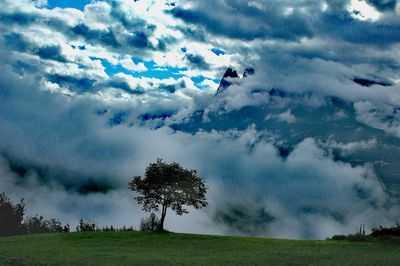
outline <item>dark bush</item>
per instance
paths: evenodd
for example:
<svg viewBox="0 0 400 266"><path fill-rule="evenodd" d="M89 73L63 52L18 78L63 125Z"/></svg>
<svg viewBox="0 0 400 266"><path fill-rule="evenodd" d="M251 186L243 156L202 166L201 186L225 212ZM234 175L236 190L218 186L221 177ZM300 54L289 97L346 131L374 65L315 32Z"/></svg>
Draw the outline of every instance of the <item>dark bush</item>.
<svg viewBox="0 0 400 266"><path fill-rule="evenodd" d="M109 228L108 226L98 229L99 230L105 232L114 232L118 230L111 225Z"/></svg>
<svg viewBox="0 0 400 266"><path fill-rule="evenodd" d="M364 241L374 239L380 239L380 240L393 238L394 239L398 239L399 236L400 238L400 225L398 222L395 226L387 228L381 226L372 228L372 230L371 234L367 235L365 233L364 225L360 226L360 229L357 229L358 232L356 234L344 235L335 235L327 240L339 240L360 241Z"/></svg>
<svg viewBox="0 0 400 266"><path fill-rule="evenodd" d="M90 231L94 231L98 230L98 229L95 223L81 219L78 226L76 227L76 231L81 232Z"/></svg>
<svg viewBox="0 0 400 266"><path fill-rule="evenodd" d="M366 241L371 238L367 235L356 233L358 234L351 234L348 236L348 240L351 241Z"/></svg>
<svg viewBox="0 0 400 266"><path fill-rule="evenodd" d="M134 231L136 230L132 227L127 227L125 224L122 228L118 228L113 226L108 227L108 226L100 228L98 227L97 226L96 231L107 232L121 232Z"/></svg>
<svg viewBox="0 0 400 266"><path fill-rule="evenodd" d="M327 240L345 240L349 237L345 235L335 235L330 238Z"/></svg>
<svg viewBox="0 0 400 266"><path fill-rule="evenodd" d="M141 220L140 229L141 231L148 232L160 231L160 221L154 213L151 213L148 217Z"/></svg>
<svg viewBox="0 0 400 266"><path fill-rule="evenodd" d="M330 238L326 239L329 240L340 240L357 241L366 241L370 239L370 236L358 233L354 234L344 235L335 235Z"/></svg>
<svg viewBox="0 0 400 266"><path fill-rule="evenodd" d="M394 227L386 228L381 226L373 228L372 231L371 236L376 237L387 236L391 236L400 237L400 224L398 224Z"/></svg>
<svg viewBox="0 0 400 266"><path fill-rule="evenodd" d="M125 224L122 228L118 228L117 231L125 232L128 231L135 231L135 229L131 226L132 227L127 227Z"/></svg>
<svg viewBox="0 0 400 266"><path fill-rule="evenodd" d="M24 224L28 233L42 233L61 232L65 232L67 227L63 227L60 221L59 221L55 219L46 220L42 217L44 216L37 217L39 216L35 216L33 217L29 217L25 220Z"/></svg>

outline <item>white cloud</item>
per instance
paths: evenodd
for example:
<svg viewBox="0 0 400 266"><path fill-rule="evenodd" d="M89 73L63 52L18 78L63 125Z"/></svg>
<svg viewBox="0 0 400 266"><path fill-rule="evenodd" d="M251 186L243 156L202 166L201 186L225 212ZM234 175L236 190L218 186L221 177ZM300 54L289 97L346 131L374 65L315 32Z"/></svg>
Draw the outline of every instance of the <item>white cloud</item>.
<svg viewBox="0 0 400 266"><path fill-rule="evenodd" d="M33 2L35 6L40 7L46 6L48 3L48 1L46 0L34 0Z"/></svg>
<svg viewBox="0 0 400 266"><path fill-rule="evenodd" d="M379 19L381 15L376 9L367 3L363 0L351 0L347 8L351 13L351 15L355 18L362 20L370 20L375 21Z"/></svg>
<svg viewBox="0 0 400 266"><path fill-rule="evenodd" d="M289 124L294 123L297 121L296 117L292 114L290 109L278 115L277 119L280 121L283 121L289 123Z"/></svg>
<svg viewBox="0 0 400 266"><path fill-rule="evenodd" d="M119 65L120 63L125 69L130 70L136 72L143 72L148 70L146 66L145 66L143 62L134 63L132 59L130 58L124 58L119 61Z"/></svg>
<svg viewBox="0 0 400 266"><path fill-rule="evenodd" d="M335 140L334 139L330 139L325 145L329 148L340 149L343 156L344 155L348 155L361 150L369 150L375 148L378 144L378 143L377 139L373 139L358 141L346 143L339 143Z"/></svg>
<svg viewBox="0 0 400 266"><path fill-rule="evenodd" d="M374 128L380 129L390 133L400 138L400 115L398 112L396 107L389 105L384 104L378 105L372 103L368 101L354 103L354 107L356 111L357 119L359 121Z"/></svg>

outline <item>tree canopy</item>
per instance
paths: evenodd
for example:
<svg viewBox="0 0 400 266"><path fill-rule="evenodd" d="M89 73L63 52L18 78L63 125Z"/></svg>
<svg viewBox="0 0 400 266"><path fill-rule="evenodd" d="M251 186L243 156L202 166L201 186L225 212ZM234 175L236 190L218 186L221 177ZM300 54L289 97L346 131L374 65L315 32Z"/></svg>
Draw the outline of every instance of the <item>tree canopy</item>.
<svg viewBox="0 0 400 266"><path fill-rule="evenodd" d="M186 169L177 163L166 163L161 159L157 159L157 161L149 165L146 169L144 177L139 176L135 176L129 184L129 188L139 194L135 198L139 204L143 205L143 210L148 212L155 211L161 211L160 227L159 230L163 231L165 216L168 208L171 208L176 214L181 215L188 212L186 207L191 206L197 209L207 206L206 193L208 188L202 178L198 176L196 170L192 170Z"/></svg>
<svg viewBox="0 0 400 266"><path fill-rule="evenodd" d="M21 234L25 232L25 229L23 225L23 218L25 210L25 205L23 199L18 203L14 205L7 196L3 192L0 195L0 236L13 235L17 234Z"/></svg>

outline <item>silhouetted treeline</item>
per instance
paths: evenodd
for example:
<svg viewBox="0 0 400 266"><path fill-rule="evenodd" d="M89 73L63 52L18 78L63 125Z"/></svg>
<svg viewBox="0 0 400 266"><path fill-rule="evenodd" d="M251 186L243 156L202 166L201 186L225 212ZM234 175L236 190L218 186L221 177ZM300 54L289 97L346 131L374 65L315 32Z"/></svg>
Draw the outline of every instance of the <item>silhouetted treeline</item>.
<svg viewBox="0 0 400 266"><path fill-rule="evenodd" d="M396 226L388 228L383 227L381 226L373 228L372 231L371 236L375 237L384 236L395 236L400 237L400 224L398 223L397 222Z"/></svg>
<svg viewBox="0 0 400 266"><path fill-rule="evenodd" d="M355 234L343 235L335 235L332 237L327 239L332 240L341 240L360 241L364 241L376 238L385 237L400 237L400 224L398 223L397 222L396 226L390 227L384 227L380 226L372 228L371 233L366 235L365 230L365 226L362 224Z"/></svg>
<svg viewBox="0 0 400 266"><path fill-rule="evenodd" d="M82 219L81 219L78 226L76 227L76 231L79 232L121 232L130 231L134 231L136 230L132 227L128 227L124 225L124 226L120 228L112 226L112 224L109 228L108 226L104 227L100 227L94 223L94 222Z"/></svg>
<svg viewBox="0 0 400 266"><path fill-rule="evenodd" d="M35 216L33 217L28 217L24 222L25 228L26 226L27 233L39 233L60 232L68 232L70 231L69 226L70 225L62 226L61 222L53 218L48 220L44 219L43 216Z"/></svg>
<svg viewBox="0 0 400 266"><path fill-rule="evenodd" d="M46 220L41 216L36 216L28 217L24 219L25 211L25 206L23 198L18 204L13 204L7 196L3 192L0 196L0 236L7 236L23 234L39 233L62 232L69 232L69 226L62 226L61 222L55 219Z"/></svg>

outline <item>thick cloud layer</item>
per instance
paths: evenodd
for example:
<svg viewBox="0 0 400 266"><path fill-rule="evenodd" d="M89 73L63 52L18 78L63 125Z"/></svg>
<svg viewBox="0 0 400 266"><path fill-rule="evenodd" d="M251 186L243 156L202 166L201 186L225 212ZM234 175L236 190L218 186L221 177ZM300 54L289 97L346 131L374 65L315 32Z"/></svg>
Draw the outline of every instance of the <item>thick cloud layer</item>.
<svg viewBox="0 0 400 266"><path fill-rule="evenodd" d="M369 230L374 225L390 225L400 218L398 201L377 176L374 162L356 164L342 161L333 150L339 149L343 158L361 150L378 149L383 142L397 150L400 124L399 109L398 8L395 1L360 1L377 13L377 17L369 17L365 10L356 10L355 1L296 1L106 1L98 1L87 4L83 10L55 8L51 10L33 1L6 1L7 8L0 10L0 188L14 200L24 196L30 214L39 214L58 218L73 225L81 218L93 219L101 225L138 225L143 214L126 185L132 176L143 174L146 166L158 157L198 170L210 187L208 208L180 217L167 214L167 228L174 231L228 234L246 234L292 238L322 238L339 233L350 233L363 222ZM305 135L286 150L278 132L286 130L296 139L307 110L331 110L333 104L335 113L327 113L334 122L348 117L357 132L367 129L374 134L366 139L344 142L331 135L328 140ZM254 106L271 112L261 118L261 123L276 123L280 127L273 132L252 123L245 111ZM229 79L229 87L217 95L218 80L228 65L235 66L241 77ZM243 112L242 118L225 127L223 117ZM250 65L255 69L243 79L241 73ZM199 127L195 117L200 117L201 122Z"/></svg>
<svg viewBox="0 0 400 266"><path fill-rule="evenodd" d="M9 70L3 69L9 83L2 83L2 113L1 138L8 141L1 144L2 158L2 189L14 198L25 197L31 214L40 213L60 218L72 224L82 217L94 219L101 224L137 224L143 214L133 200L133 195L127 189L127 183L132 176L142 174L147 164L160 157L168 161L176 161L187 167L198 169L200 174L205 177L211 189L209 196L210 207L200 213L181 218L171 217L166 225L173 230L210 233L251 234L295 238L322 238L337 232L350 232L360 223L365 223L370 227L377 224L389 224L396 216L397 210L369 167L352 167L348 164L336 162L317 145L313 139L306 139L300 143L286 160L282 160L275 147L261 136L266 132L259 132L253 127L243 131L213 132L199 132L194 135L176 132L166 128L155 130L138 126L127 127L123 126L110 127L105 118L94 113L99 103L89 97L74 99L25 86L25 82L40 86L32 77L25 76L23 82ZM81 190L91 182L106 185L102 193ZM181 227L185 222L190 223L190 227ZM244 213L238 215L238 210Z"/></svg>
<svg viewBox="0 0 400 266"><path fill-rule="evenodd" d="M303 37L312 37L312 30L303 15L297 10L292 9L288 14L289 5L280 3L270 3L263 1L191 1L189 8L179 7L174 8L171 12L175 17L180 18L187 22L200 25L206 28L209 32L224 36L246 40L251 40L265 37L289 40L297 40ZM212 9L208 8L213 5Z"/></svg>

